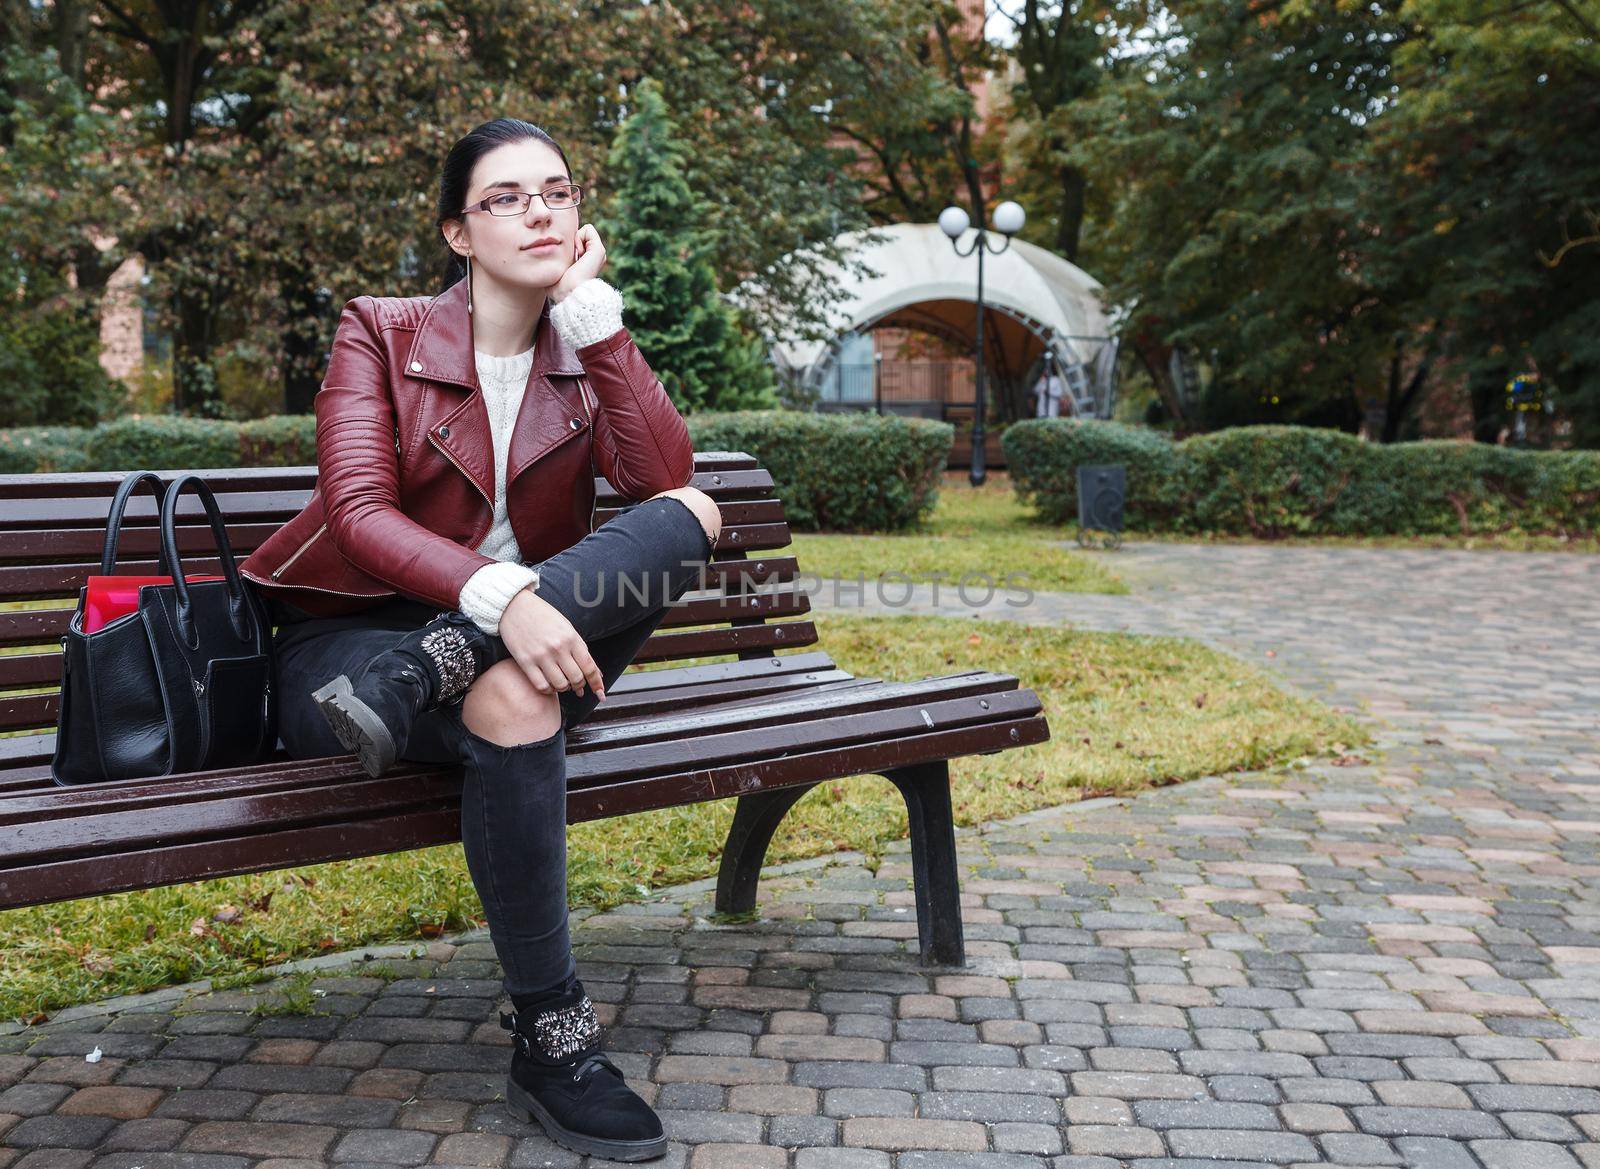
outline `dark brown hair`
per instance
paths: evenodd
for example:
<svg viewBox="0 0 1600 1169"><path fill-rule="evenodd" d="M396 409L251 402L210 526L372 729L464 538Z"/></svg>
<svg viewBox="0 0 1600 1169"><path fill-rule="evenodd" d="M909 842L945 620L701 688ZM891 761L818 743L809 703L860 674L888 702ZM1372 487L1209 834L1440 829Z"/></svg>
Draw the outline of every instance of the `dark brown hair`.
<svg viewBox="0 0 1600 1169"><path fill-rule="evenodd" d="M447 220L458 217L467 197L474 168L482 156L504 144L532 138L549 145L560 157L570 180L571 168L563 149L542 127L518 118L502 117L481 124L457 141L447 155L440 176L436 223L441 228ZM466 262L444 241L441 231L441 245L444 255L443 281L438 291L443 292L466 275Z"/></svg>

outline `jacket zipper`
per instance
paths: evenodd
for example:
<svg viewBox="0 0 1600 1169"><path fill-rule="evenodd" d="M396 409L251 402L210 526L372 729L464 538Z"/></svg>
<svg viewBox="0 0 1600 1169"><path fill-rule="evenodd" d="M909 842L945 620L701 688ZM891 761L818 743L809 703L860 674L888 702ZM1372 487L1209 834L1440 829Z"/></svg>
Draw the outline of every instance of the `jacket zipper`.
<svg viewBox="0 0 1600 1169"><path fill-rule="evenodd" d="M396 590L386 589L380 592L362 593L330 589L308 584L298 584L284 587L300 591L313 591L340 597L361 598L380 598L395 595ZM242 576L260 584L266 584L256 574L241 567L240 572Z"/></svg>
<svg viewBox="0 0 1600 1169"><path fill-rule="evenodd" d="M591 474L590 485L592 494L591 499L591 507L588 526L591 534L595 531L595 518L598 493L594 493L594 480L597 475L595 466L593 449L595 440L593 415L590 411L588 398L583 380L579 379L580 397L583 403L589 424L589 448L591 467Z"/></svg>
<svg viewBox="0 0 1600 1169"><path fill-rule="evenodd" d="M476 547L488 533L489 529L493 523L493 500L485 497L489 507L489 523L481 532L477 532L464 546L471 548ZM445 448L433 440L432 445L450 461L477 488L476 482L461 463ZM430 432L429 437L431 441L434 435ZM479 490L480 496L482 496L481 488Z"/></svg>
<svg viewBox="0 0 1600 1169"><path fill-rule="evenodd" d="M298 547L292 555L269 574L271 579L277 580L283 572L287 571L293 564L327 528L328 524L324 522L317 530Z"/></svg>

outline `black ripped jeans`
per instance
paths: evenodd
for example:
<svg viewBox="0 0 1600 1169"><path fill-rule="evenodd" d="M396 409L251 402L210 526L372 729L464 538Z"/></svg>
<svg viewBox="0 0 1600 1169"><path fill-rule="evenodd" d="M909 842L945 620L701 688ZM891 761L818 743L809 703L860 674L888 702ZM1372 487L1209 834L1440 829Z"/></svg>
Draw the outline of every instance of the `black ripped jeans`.
<svg viewBox="0 0 1600 1169"><path fill-rule="evenodd" d="M410 731L403 760L462 764L462 845L504 970L506 992L523 996L557 985L575 971L567 930L565 732L588 716L599 703L590 687L580 696L569 690L559 692L562 725L548 739L505 747L476 735L461 721L462 698L421 715ZM674 602L699 581L713 548L696 514L680 499L668 496L635 503L570 547L541 562L537 595L559 610L582 636L604 679L607 694ZM300 759L347 754L309 694L337 674L353 675L364 662L439 614L436 605L401 595L352 617L311 618L281 601L268 601L279 627L273 639L279 678L279 738L288 755Z"/></svg>

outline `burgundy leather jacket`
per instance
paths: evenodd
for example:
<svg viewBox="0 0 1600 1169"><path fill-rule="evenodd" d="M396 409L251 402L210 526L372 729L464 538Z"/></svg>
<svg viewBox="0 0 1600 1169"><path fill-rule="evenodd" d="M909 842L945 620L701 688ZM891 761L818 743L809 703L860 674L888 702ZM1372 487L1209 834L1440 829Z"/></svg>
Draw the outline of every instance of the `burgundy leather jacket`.
<svg viewBox="0 0 1600 1169"><path fill-rule="evenodd" d="M494 559L473 550L488 533L493 517L495 463L489 421L477 375L465 280L434 297L356 297L344 305L324 382L314 399L318 482L307 504L240 564L240 572L264 592L320 617L354 613L400 593L453 610L466 579ZM690 482L694 455L686 424L625 327L600 341L573 350L549 322L549 299L535 329L533 366L509 444L507 510L523 559L534 564L574 544L592 529L594 471L629 499L641 499Z"/></svg>

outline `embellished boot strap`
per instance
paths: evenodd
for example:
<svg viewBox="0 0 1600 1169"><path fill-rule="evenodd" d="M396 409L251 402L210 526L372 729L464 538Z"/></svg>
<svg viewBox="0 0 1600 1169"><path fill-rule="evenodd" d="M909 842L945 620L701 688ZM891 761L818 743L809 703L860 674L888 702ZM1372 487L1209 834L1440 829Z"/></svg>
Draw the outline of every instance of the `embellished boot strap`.
<svg viewBox="0 0 1600 1169"><path fill-rule="evenodd" d="M564 1006L552 1007L522 1016L515 1012L500 1012L499 1019L502 1028L511 1031L516 1044L525 1056L551 1063L566 1062L578 1053L595 1045L601 1037L601 1028L593 1003L585 993L576 1001Z"/></svg>
<svg viewBox="0 0 1600 1169"><path fill-rule="evenodd" d="M443 706L461 698L474 680L491 665L510 655L501 640L484 633L459 609L439 612L430 622L415 649L418 658L431 668L436 682L433 702Z"/></svg>

